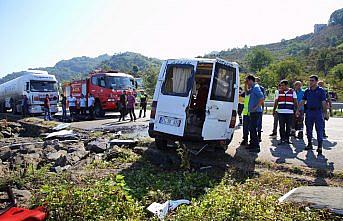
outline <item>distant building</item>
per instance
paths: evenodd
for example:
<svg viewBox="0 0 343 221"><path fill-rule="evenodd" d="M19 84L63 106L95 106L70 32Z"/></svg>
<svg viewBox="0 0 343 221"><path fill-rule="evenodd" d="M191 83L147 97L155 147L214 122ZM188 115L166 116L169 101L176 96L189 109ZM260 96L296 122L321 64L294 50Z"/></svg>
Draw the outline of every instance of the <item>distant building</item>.
<svg viewBox="0 0 343 221"><path fill-rule="evenodd" d="M314 27L314 33L318 33L322 30L327 27L327 24L315 24Z"/></svg>

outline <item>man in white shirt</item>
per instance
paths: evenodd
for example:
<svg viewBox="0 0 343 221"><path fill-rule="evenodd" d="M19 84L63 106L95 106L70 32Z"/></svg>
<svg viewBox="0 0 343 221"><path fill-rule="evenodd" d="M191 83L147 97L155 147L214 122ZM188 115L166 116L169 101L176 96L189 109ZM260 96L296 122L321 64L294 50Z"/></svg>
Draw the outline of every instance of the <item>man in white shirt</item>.
<svg viewBox="0 0 343 221"><path fill-rule="evenodd" d="M68 98L68 103L70 114L71 120L73 121L74 116L76 109L76 98L72 96L74 95L70 94L70 96Z"/></svg>
<svg viewBox="0 0 343 221"><path fill-rule="evenodd" d="M274 116L276 113L276 109L278 115L280 131L280 135L281 139L279 145L281 145L285 143L291 144L290 139L289 141L290 135L290 130L294 113L295 108L298 106L296 92L292 89L288 87L288 81L283 79L280 83L280 89L276 94L274 105L273 114Z"/></svg>
<svg viewBox="0 0 343 221"><path fill-rule="evenodd" d="M94 118L94 109L95 99L92 94L89 94L88 101L88 108L91 118Z"/></svg>
<svg viewBox="0 0 343 221"><path fill-rule="evenodd" d="M82 94L81 93L81 98L79 100L79 104L81 115L85 115L86 113L86 99L84 95Z"/></svg>

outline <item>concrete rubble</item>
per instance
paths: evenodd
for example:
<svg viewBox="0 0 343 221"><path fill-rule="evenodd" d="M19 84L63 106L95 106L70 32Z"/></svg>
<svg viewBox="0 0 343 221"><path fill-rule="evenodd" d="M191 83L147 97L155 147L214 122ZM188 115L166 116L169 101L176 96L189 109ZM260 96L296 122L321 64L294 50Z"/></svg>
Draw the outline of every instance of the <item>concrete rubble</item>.
<svg viewBox="0 0 343 221"><path fill-rule="evenodd" d="M302 186L304 187L299 187L292 190L280 198L278 202L289 202L304 203L309 205L310 207L318 209L328 209L333 212L338 214L343 215L343 187L316 186Z"/></svg>

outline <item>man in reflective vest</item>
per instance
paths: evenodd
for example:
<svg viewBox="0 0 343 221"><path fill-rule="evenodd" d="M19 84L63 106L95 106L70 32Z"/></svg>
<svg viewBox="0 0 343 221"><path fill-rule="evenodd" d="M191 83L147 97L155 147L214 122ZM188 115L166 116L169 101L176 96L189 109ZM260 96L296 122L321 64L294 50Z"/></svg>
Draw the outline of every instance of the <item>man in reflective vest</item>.
<svg viewBox="0 0 343 221"><path fill-rule="evenodd" d="M310 75L309 81L310 87L305 90L303 98L296 113L298 117L300 114L300 110L304 105L306 101L305 116L305 121L308 144L305 150L309 150L313 149L312 143L312 139L313 127L315 123L315 126L317 135L318 147L317 151L320 156L322 153L323 137L324 121L323 112L325 113L327 110L327 106L325 93L324 89L318 86L318 76L314 75Z"/></svg>
<svg viewBox="0 0 343 221"><path fill-rule="evenodd" d="M276 108L279 121L280 135L281 139L279 145L286 143L290 144L291 143L289 139L290 137L290 130L294 113L295 107L299 106L298 105L297 100L297 96L294 90L288 87L288 81L283 79L280 83L280 90L276 93L274 105L273 114L274 116L276 113Z"/></svg>

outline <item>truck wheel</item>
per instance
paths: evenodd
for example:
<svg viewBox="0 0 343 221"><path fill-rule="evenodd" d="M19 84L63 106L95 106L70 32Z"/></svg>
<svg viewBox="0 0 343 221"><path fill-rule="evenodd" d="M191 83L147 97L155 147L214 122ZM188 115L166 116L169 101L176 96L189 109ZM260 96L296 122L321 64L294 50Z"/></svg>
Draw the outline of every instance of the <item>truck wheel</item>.
<svg viewBox="0 0 343 221"><path fill-rule="evenodd" d="M18 114L15 102L12 100L11 103L12 114Z"/></svg>
<svg viewBox="0 0 343 221"><path fill-rule="evenodd" d="M94 113L96 117L103 117L105 116L105 112L104 111L99 103L96 103L94 109Z"/></svg>
<svg viewBox="0 0 343 221"><path fill-rule="evenodd" d="M167 144L169 142L165 139L158 137L156 137L155 140L155 144L158 149L165 149L167 148Z"/></svg>

